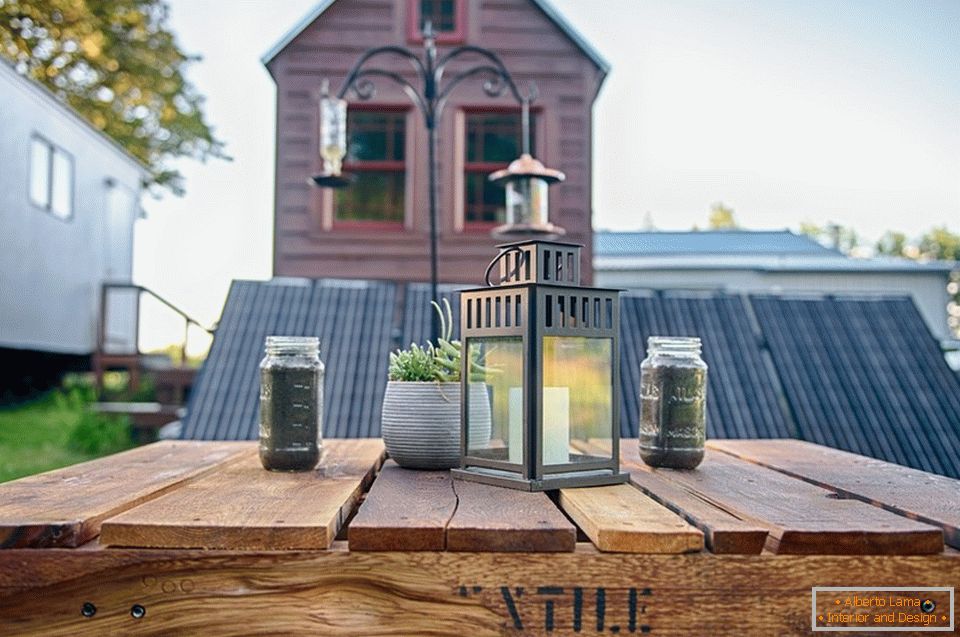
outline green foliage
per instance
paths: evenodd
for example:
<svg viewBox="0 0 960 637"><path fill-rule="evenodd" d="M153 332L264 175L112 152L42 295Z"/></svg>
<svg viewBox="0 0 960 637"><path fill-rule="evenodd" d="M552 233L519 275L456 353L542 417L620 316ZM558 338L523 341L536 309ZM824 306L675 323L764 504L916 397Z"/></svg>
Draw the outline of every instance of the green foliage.
<svg viewBox="0 0 960 637"><path fill-rule="evenodd" d="M80 415L77 423L70 434L67 444L70 449L79 453L95 456L106 455L120 451L131 446L130 430L130 422L125 416L100 414L85 409Z"/></svg>
<svg viewBox="0 0 960 637"><path fill-rule="evenodd" d="M390 361L388 375L390 381L424 382L437 380L437 366L432 353L432 345L425 349L412 342L410 348L390 353Z"/></svg>
<svg viewBox="0 0 960 637"><path fill-rule="evenodd" d="M827 246L848 254L860 246L860 237L852 227L846 227L832 222L822 226L805 221L800 224L800 232Z"/></svg>
<svg viewBox="0 0 960 637"><path fill-rule="evenodd" d="M939 260L947 260L960 261L960 235L952 233L944 226L932 228L929 232L922 236L919 242L921 257Z"/></svg>
<svg viewBox="0 0 960 637"><path fill-rule="evenodd" d="M225 158L222 142L215 137L203 114L203 98L184 75L185 68L198 57L183 53L167 26L168 8L164 0L0 0L0 55L12 61L18 71L45 85L97 128L107 134L151 169L153 183L165 186L179 194L183 192L181 174L168 166L169 160L180 156L204 160L210 157Z"/></svg>
<svg viewBox="0 0 960 637"><path fill-rule="evenodd" d="M458 340L453 340L453 323L452 310L448 300L443 298L443 307L431 300L434 311L438 314L440 325L440 334L436 345L429 341L424 348L413 342L409 349L391 352L388 376L391 381L418 381L459 382L461 377L462 355L462 343ZM474 359L471 363L471 373L484 374L492 371L480 366Z"/></svg>
<svg viewBox="0 0 960 637"><path fill-rule="evenodd" d="M89 406L95 399L91 383L77 375L66 379L62 388L49 392L30 402L0 409L0 482L89 460L99 456L133 446L128 433L128 425L114 417L104 417L89 412Z"/></svg>
<svg viewBox="0 0 960 637"><path fill-rule="evenodd" d="M711 208L708 224L711 230L716 230L735 229L740 227L735 218L734 210L726 206L721 202L716 202Z"/></svg>
<svg viewBox="0 0 960 637"><path fill-rule="evenodd" d="M899 256L903 256L907 246L907 238L904 233L895 231L887 231L875 245L875 250L877 254Z"/></svg>
<svg viewBox="0 0 960 637"><path fill-rule="evenodd" d="M911 241L904 234L899 232L886 232L876 246L877 254L923 260L935 260L960 261L960 234L952 233L945 225L933 228L921 236ZM947 289L951 299L947 307L949 324L955 335L960 339L960 267L951 274Z"/></svg>

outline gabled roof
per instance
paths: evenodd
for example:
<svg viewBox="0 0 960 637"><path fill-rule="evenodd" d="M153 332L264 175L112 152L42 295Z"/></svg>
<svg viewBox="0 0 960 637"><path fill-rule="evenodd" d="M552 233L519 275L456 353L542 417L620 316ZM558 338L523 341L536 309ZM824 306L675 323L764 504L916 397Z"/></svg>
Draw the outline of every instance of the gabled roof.
<svg viewBox="0 0 960 637"><path fill-rule="evenodd" d="M668 231L630 232L596 232L594 236L594 254L608 256L649 256L719 254L729 255L782 254L817 256L839 256L841 252L825 247L808 236L795 234L787 230L774 231L723 230L719 231L704 231L672 232Z"/></svg>
<svg viewBox="0 0 960 637"><path fill-rule="evenodd" d="M725 230L717 231L659 232L595 232L594 237L594 268L599 271L680 270L686 271L711 270L746 270L760 272L856 272L924 274L933 273L944 275L959 267L957 262L943 261L920 262L896 257L851 258L836 250L823 246L811 238L788 231L764 231Z"/></svg>
<svg viewBox="0 0 960 637"><path fill-rule="evenodd" d="M133 155L111 137L91 124L88 120L81 115L57 96L49 89L35 80L21 74L5 59L0 59L0 72L7 75L16 82L20 83L26 88L58 110L67 117L80 125L115 150L139 170L142 177L147 178L150 174L149 168L138 158Z"/></svg>
<svg viewBox="0 0 960 637"><path fill-rule="evenodd" d="M543 13L595 64L604 75L610 71L610 65L594 47L563 17L561 13L546 0L529 0ZM260 58L263 64L268 64L304 30L326 11L336 0L321 0L277 42Z"/></svg>

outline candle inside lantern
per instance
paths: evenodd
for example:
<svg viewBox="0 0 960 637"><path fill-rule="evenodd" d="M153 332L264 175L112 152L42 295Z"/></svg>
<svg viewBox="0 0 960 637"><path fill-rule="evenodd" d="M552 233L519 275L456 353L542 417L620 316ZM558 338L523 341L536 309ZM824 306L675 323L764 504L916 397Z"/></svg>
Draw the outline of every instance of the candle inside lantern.
<svg viewBox="0 0 960 637"><path fill-rule="evenodd" d="M568 387L544 387L542 404L543 416L543 465L567 464L570 460L569 450L570 430L570 393ZM523 392L521 387L511 387L509 393L509 438L508 443L509 463L523 463Z"/></svg>
<svg viewBox="0 0 960 637"><path fill-rule="evenodd" d="M328 175L340 175L342 170L342 161L346 154L346 134L347 104L346 100L329 96L328 82L325 80L323 85L322 94L319 104L319 120L320 124L319 137L320 155L324 163L324 173Z"/></svg>

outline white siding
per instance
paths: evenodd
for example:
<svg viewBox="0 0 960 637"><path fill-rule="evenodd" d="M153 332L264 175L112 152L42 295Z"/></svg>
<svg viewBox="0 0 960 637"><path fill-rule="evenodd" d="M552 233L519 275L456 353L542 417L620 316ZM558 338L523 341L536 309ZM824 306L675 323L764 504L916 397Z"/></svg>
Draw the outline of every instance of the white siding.
<svg viewBox="0 0 960 637"><path fill-rule="evenodd" d="M6 64L0 63L0 235L0 347L83 354L95 348L99 287L104 278L129 281L131 276L133 226L138 213L143 168L38 86L14 73ZM63 220L30 202L31 139L37 134L73 156L72 216ZM120 315L126 327L118 328L126 341L132 337L133 317L128 311Z"/></svg>

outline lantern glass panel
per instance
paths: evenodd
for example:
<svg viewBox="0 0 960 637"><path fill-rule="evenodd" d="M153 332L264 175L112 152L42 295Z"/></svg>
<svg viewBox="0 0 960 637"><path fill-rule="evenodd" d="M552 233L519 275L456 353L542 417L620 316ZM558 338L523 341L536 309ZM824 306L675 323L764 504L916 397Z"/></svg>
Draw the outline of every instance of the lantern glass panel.
<svg viewBox="0 0 960 637"><path fill-rule="evenodd" d="M519 178L506 183L507 224L522 224L545 225L548 221L548 189L549 185L545 180L537 178Z"/></svg>
<svg viewBox="0 0 960 637"><path fill-rule="evenodd" d="M475 337L467 339L467 353L474 366L468 377L467 412L467 454L471 456L520 465L523 461L523 404L524 350L522 337ZM486 401L485 405L477 403Z"/></svg>
<svg viewBox="0 0 960 637"><path fill-rule="evenodd" d="M611 458L613 422L613 373L612 338L545 336L543 340L543 376L542 399L543 427L543 466L558 465ZM584 451L588 443L590 452Z"/></svg>

